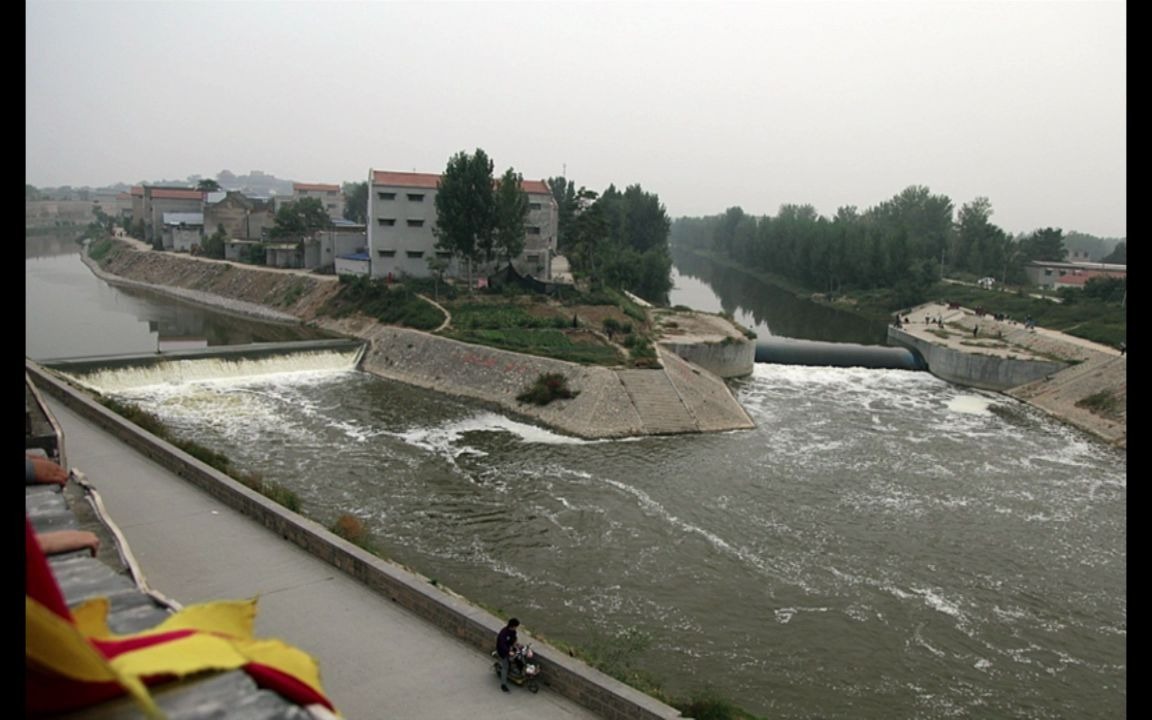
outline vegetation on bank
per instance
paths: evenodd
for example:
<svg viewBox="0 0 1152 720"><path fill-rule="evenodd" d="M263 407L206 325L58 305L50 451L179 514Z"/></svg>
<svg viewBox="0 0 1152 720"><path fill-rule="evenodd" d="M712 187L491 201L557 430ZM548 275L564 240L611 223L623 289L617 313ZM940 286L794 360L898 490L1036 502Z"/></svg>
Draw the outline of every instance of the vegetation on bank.
<svg viewBox="0 0 1152 720"><path fill-rule="evenodd" d="M541 373L529 388L516 397L519 402L543 406L548 404L557 399L570 399L576 397L580 392L569 389L568 380L562 373Z"/></svg>
<svg viewBox="0 0 1152 720"><path fill-rule="evenodd" d="M339 318L358 313L368 315L383 323L431 331L442 324L445 318L442 312L433 305L422 299L411 289L404 285L392 285L383 279L364 276L341 275L339 279L341 287L339 292L329 300L321 310L321 314Z"/></svg>

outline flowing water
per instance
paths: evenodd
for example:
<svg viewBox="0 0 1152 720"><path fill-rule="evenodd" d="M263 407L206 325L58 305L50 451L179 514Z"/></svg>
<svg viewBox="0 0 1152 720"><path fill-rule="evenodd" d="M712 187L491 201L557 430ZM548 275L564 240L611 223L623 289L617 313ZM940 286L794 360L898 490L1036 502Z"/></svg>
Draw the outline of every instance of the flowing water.
<svg viewBox="0 0 1152 720"><path fill-rule="evenodd" d="M216 379L176 382L118 377L115 393L159 415L177 431L298 492L306 512L327 525L344 513L361 518L381 552L491 609L518 615L529 631L589 649L658 678L672 695L708 685L755 713L774 718L1118 718L1126 707L1126 456L1013 401L908 371L759 365L732 387L758 425L752 431L608 441L571 439L467 403L368 376L333 357L329 365L300 371L255 367L251 374L201 373Z"/></svg>

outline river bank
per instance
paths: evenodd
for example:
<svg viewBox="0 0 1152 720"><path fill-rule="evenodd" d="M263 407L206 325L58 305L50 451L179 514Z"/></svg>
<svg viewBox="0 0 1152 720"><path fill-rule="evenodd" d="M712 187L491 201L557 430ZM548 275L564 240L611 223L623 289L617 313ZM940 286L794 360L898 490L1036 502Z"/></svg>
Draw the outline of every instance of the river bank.
<svg viewBox="0 0 1152 720"><path fill-rule="evenodd" d="M590 366L463 343L416 330L384 325L364 315L338 319L321 315L321 309L339 289L337 278L299 271L249 266L226 261L156 252L137 240L122 238L99 263L85 256L86 265L108 283L141 287L228 312L276 322L302 322L335 334L360 339L369 344L361 368L380 377L487 403L571 435L589 439L750 429L755 425L720 377L679 357L676 353L657 344L660 369L625 369ZM562 373L577 396L539 407L515 399L545 373ZM750 366L753 347L733 328L737 340L725 340L725 347L745 345ZM720 338L702 338L699 342L719 344Z"/></svg>
<svg viewBox="0 0 1152 720"><path fill-rule="evenodd" d="M1050 415L1119 448L1126 448L1126 354L1113 348L1045 328L1027 326L969 309L928 302L911 310L901 327L888 330L891 341L915 347L928 359L930 371L950 381L997 391L1043 410Z"/></svg>

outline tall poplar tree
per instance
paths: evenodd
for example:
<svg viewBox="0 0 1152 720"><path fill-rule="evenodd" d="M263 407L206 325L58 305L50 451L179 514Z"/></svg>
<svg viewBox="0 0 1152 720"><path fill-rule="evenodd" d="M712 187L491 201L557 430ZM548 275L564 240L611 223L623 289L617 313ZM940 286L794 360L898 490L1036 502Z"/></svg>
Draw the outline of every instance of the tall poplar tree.
<svg viewBox="0 0 1152 720"><path fill-rule="evenodd" d="M481 148L471 155L462 151L451 157L439 181L435 204L437 215L437 226L435 230L439 248L465 260L468 268L468 284L471 292L473 264L482 258L491 256L497 220L492 172L493 163Z"/></svg>
<svg viewBox="0 0 1152 720"><path fill-rule="evenodd" d="M529 204L528 196L522 187L522 176L509 167L501 179L495 193L496 222L494 246L496 252L501 259L509 262L523 252L525 244L525 227Z"/></svg>

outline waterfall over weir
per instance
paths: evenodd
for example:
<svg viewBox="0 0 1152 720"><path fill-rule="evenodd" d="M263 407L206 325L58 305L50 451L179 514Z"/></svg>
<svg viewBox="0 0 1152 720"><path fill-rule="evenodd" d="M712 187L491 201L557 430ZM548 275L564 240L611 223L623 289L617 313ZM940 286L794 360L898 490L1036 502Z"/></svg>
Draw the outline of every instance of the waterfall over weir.
<svg viewBox="0 0 1152 720"><path fill-rule="evenodd" d="M200 349L147 355L90 357L47 361L42 364L65 374L78 383L96 392L113 394L139 388L162 385L177 385L205 381L215 381L286 373L351 370L357 367L364 351L365 345L358 341L335 340L261 344Z"/></svg>

